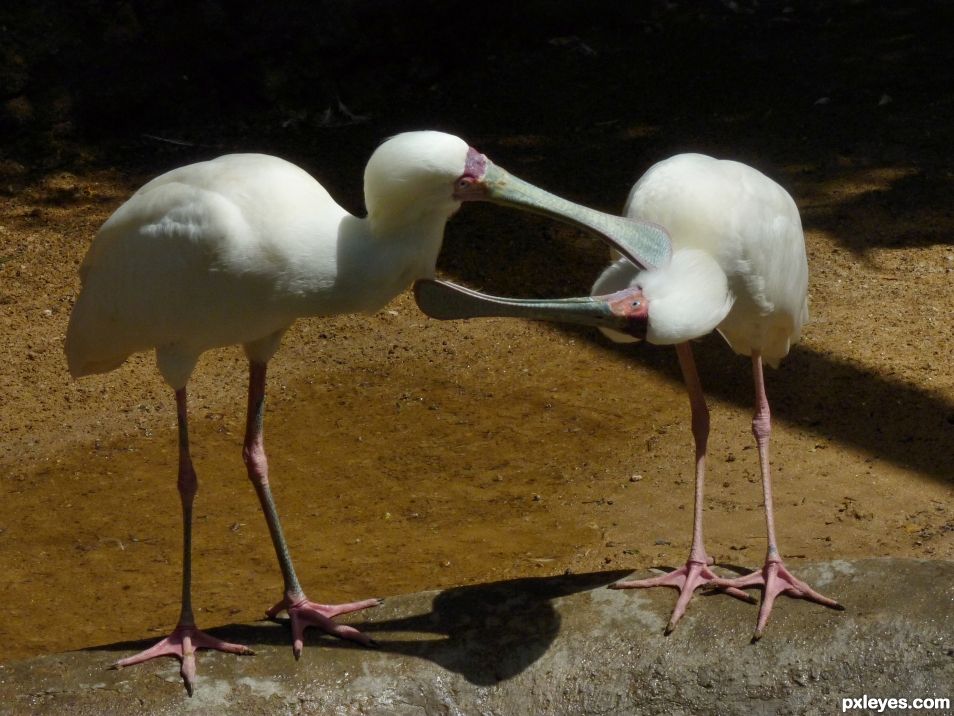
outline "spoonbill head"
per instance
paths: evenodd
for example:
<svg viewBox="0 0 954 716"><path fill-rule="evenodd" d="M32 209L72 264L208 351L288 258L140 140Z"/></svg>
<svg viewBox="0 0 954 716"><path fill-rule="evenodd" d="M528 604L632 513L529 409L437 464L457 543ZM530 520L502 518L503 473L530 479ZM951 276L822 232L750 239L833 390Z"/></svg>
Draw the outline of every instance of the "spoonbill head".
<svg viewBox="0 0 954 716"><path fill-rule="evenodd" d="M474 152L465 141L453 135L432 131L418 131L401 134L381 144L374 152L367 163L364 175L364 196L369 220L378 231L391 232L405 225L414 224L431 214L436 219L447 218L459 208L461 200L455 196L458 179L468 175L466 165L469 153Z"/></svg>
<svg viewBox="0 0 954 716"><path fill-rule="evenodd" d="M728 287L727 277L715 259L708 253L696 248L675 251L669 264L656 268L638 271L628 259L620 258L607 268L594 285L593 295L604 295L621 291L627 293L631 302L640 302L644 309L645 320L638 332L630 330L625 333L604 327L600 329L615 342L631 342L643 338L654 344L670 345L708 334L723 321L734 303L734 296Z"/></svg>

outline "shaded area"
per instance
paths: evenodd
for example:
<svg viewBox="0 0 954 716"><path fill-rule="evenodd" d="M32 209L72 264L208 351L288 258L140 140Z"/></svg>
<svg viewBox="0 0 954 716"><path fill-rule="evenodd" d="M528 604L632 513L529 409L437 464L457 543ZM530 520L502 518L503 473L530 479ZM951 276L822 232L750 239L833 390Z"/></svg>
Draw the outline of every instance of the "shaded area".
<svg viewBox="0 0 954 716"><path fill-rule="evenodd" d="M371 621L352 618L349 622L380 642L378 651L425 659L449 671L459 673L474 685L490 685L514 677L528 668L542 656L560 633L561 618L553 603L556 599L605 586L627 575L626 570L554 577L520 579L447 589L433 595L429 612L383 618L378 614L394 611L379 608L365 613ZM291 648L290 630L282 626L254 624L226 626L208 631L219 638L239 643ZM321 648L353 650L368 653L366 649L351 642L334 639L312 630L306 632L306 650ZM136 641L89 648L91 654L109 650L138 652L153 641ZM400 605L404 598L394 600Z"/></svg>
<svg viewBox="0 0 954 716"><path fill-rule="evenodd" d="M626 570L557 577L527 578L444 590L434 597L431 613L393 619L374 620L363 627L369 634L377 634L382 649L387 652L427 659L444 668L462 674L471 684L487 686L517 676L544 655L561 632L561 618L553 601L585 591L603 587L627 575ZM421 634L438 634L444 637L437 640L401 639L402 634L411 637Z"/></svg>
<svg viewBox="0 0 954 716"><path fill-rule="evenodd" d="M828 354L823 354L796 345L779 370L767 372L767 389L775 421L787 422L827 440L861 449L871 455L949 484L954 484L954 474L946 448L954 437L954 405L939 395L901 380L895 380ZM717 334L693 344L706 396L754 410L750 362L733 353ZM606 350L625 356L681 384L682 380L673 350L641 343L638 347L606 345ZM584 330L565 328L565 332L583 340L593 337ZM825 386L824 392L805 389L806 385ZM712 430L720 430L716 422Z"/></svg>
<svg viewBox="0 0 954 716"><path fill-rule="evenodd" d="M161 166L163 154L194 155L236 146L266 147L299 158L337 156L407 126L436 126L461 132L474 141L504 142L516 151L543 152L554 146L569 154L566 165L579 167L558 190L569 192L602 186L624 194L642 158L647 160L696 147L772 169L788 165L830 166L916 165L936 177L947 164L952 130L947 122L954 104L949 88L940 91L938 69L952 65L954 54L946 35L954 10L945 3L808 2L673 3L654 0L626 3L483 2L288 2L280 12L252 2L85 1L68 4L45 2L5 7L0 82L4 127L32 143L4 147L4 153L22 161L48 160L47 165L90 158L87 151L76 151L85 139L95 139L102 161ZM143 134L166 136L206 146L202 149L139 140ZM367 121L351 127L336 111L338 99ZM593 149L614 146L608 161L593 165Z"/></svg>
<svg viewBox="0 0 954 716"><path fill-rule="evenodd" d="M905 161L885 165L897 167L893 170L878 166L846 172L836 171L823 178L820 171L808 172L803 182L813 174L820 180L818 184L806 190L812 204L801 211L806 230L823 230L838 238L840 244L858 256L865 256L874 250L954 244L954 176L947 165L934 165L930 158L912 163ZM845 196L831 188L844 181L872 185L869 191L853 196ZM826 191L831 193L824 200L819 196Z"/></svg>
<svg viewBox="0 0 954 716"><path fill-rule="evenodd" d="M777 603L766 637L753 646L748 640L758 609L724 596L695 600L674 634L664 638L661 633L674 597L674 591L623 592L599 588L615 574L521 580L394 598L367 615L363 629L379 629L380 650L307 646L300 662L292 659L282 628L245 625L217 630L228 638L246 639L257 651L256 657L231 657L218 653L201 652L195 697L189 700L179 683L177 662L172 659L118 671L103 671L104 649L125 651L138 645L117 645L0 666L0 696L5 714L163 714L194 710L219 713L388 714L437 713L657 714L679 707L687 713L708 713L717 703L719 713L832 713L841 709L843 698L864 694L901 698L946 698L954 676L953 623L947 616L954 563L891 559L826 562L802 566L800 575L844 601L849 610L840 613L788 598ZM435 640L432 634L446 630L448 638Z"/></svg>

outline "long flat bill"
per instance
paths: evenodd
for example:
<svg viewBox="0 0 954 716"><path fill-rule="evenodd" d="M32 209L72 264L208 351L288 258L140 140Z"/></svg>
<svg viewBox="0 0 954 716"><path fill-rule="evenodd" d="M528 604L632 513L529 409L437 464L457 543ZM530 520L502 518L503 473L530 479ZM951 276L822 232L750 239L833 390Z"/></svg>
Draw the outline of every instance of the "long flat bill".
<svg viewBox="0 0 954 716"><path fill-rule="evenodd" d="M516 207L568 223L584 230L607 243L636 265L643 268L656 268L668 265L672 252L671 239L667 230L660 225L598 211L562 198L514 176L486 159L486 169L481 181L485 194L483 198L497 204Z"/></svg>
<svg viewBox="0 0 954 716"><path fill-rule="evenodd" d="M560 299L521 299L491 296L450 282L428 279L415 281L414 288L415 299L422 311L429 316L441 320L452 320L482 317L499 317L518 318L603 327L626 331L629 324L627 317L613 312L611 304L614 299L624 298L629 291L622 291L611 296L579 297Z"/></svg>

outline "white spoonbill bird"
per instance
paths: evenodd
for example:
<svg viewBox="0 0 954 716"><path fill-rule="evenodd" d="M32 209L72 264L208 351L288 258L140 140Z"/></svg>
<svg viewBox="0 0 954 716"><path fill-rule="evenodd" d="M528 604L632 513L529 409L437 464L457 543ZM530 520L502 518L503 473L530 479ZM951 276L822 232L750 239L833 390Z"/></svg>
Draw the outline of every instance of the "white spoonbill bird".
<svg viewBox="0 0 954 716"><path fill-rule="evenodd" d="M769 458L770 413L763 380L763 360L774 367L786 356L808 317L807 294L808 270L801 222L796 205L788 193L774 181L747 165L696 154L681 154L653 165L631 190L624 213L632 219L665 227L671 238L672 260L657 263L621 258L612 263L595 282L592 298L539 301L494 298L439 282L421 281L415 291L422 310L440 319L501 315L597 325L615 341L632 341L643 338L654 344L675 345L689 397L695 449L695 502L692 545L686 565L661 577L615 583L613 588L675 587L681 591L666 631L670 632L684 613L695 589L701 586L717 587L741 599L751 600L742 589L761 586L764 592L754 638L761 638L776 596L786 594L840 609L839 603L820 594L788 572L780 555L775 534ZM768 544L764 567L738 579L721 579L711 569L702 534L702 510L709 414L688 341L718 329L735 352L751 358L755 390L755 410L752 426L758 450L764 496Z"/></svg>
<svg viewBox="0 0 954 716"><path fill-rule="evenodd" d="M197 482L189 451L186 384L201 353L212 348L241 343L249 360L248 408L243 458L264 513L283 576L284 596L267 612L271 618L286 610L291 624L294 655L300 657L306 625L369 646L373 641L353 628L333 622L334 616L378 605L376 598L336 606L309 601L296 575L269 486L263 431L266 368L284 333L297 317L376 311L417 279L433 276L446 222L465 198L480 197L559 218L588 228L620 248L618 237L626 241L629 227L620 219L565 202L507 174L459 138L437 131L403 133L383 143L371 156L364 175L366 218L351 217L305 170L276 157L254 154L229 155L175 169L148 182L111 216L96 235L80 269L82 287L70 318L65 347L70 372L77 377L114 370L135 352L154 349L160 373L176 394L179 449L178 485L183 513L183 572L181 610L177 626L168 637L139 654L116 662L119 668L167 654L179 658L186 690L193 694L196 649L206 648L241 654L251 653L246 646L227 643L197 630L191 603L191 522Z"/></svg>

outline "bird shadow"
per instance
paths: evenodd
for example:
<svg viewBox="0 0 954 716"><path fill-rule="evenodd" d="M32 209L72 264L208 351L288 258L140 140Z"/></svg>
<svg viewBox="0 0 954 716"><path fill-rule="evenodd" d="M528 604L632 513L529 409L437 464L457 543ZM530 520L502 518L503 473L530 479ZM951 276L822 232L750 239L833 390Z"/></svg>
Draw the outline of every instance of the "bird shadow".
<svg viewBox="0 0 954 716"><path fill-rule="evenodd" d="M792 425L819 438L819 450L832 441L859 449L871 456L865 461L882 460L946 484L954 484L948 449L954 436L954 404L929 388L899 378L880 368L869 368L836 355L799 344L794 346L779 370L768 371L766 382L774 419ZM586 295L589 282L606 259L585 242L573 242L559 229L549 229L547 254L534 250L512 238L506 243L494 236L503 253L518 257L532 255L539 265L535 273L521 270L519 276L532 275L533 280L521 282L490 268L474 270L465 256L470 249L454 246L455 252L442 266L455 281L493 294L526 297ZM692 343L706 397L751 409L754 398L747 359L732 354L720 336L713 333ZM554 329L578 341L586 342L651 370L669 381L683 383L673 351L645 343L616 345L589 328L554 323ZM507 219L518 232L523 219ZM526 234L539 237L539 226Z"/></svg>
<svg viewBox="0 0 954 716"><path fill-rule="evenodd" d="M954 436L954 406L937 393L911 383L801 345L796 345L781 368L770 375L768 388L773 407L773 416L819 438L816 449L824 449L829 441L859 449L874 459L885 461L946 484L954 484L948 449ZM722 360L715 354L727 351L719 336L711 336L702 348L704 368L700 370L707 394L726 402L746 406L751 405L750 377L743 360ZM823 390L806 390L805 385L824 386Z"/></svg>
<svg viewBox="0 0 954 716"><path fill-rule="evenodd" d="M766 379L774 420L786 423L818 438L817 449L824 449L831 442L856 448L871 456L865 461L881 460L946 484L954 484L948 449L954 436L954 405L937 393L914 384L801 345L795 345L779 370L769 372ZM751 409L754 400L747 360L732 354L719 335L711 335L693 344L703 389L708 398ZM560 326L558 330L573 334L578 340L588 340L656 372L672 382L681 383L677 362L670 351L646 344L618 346L574 327ZM806 385L816 387L806 391Z"/></svg>
<svg viewBox="0 0 954 716"><path fill-rule="evenodd" d="M617 570L547 577L524 578L447 589L437 593L429 604L413 598L408 602L403 598L395 599L396 609L387 602L381 608L361 613L369 618L364 621L350 620L350 624L376 640L379 651L423 659L460 674L472 684L483 686L492 685L518 675L545 654L560 632L562 618L553 601L577 593L603 587L628 575L629 571ZM261 645L285 646L291 642L286 625L261 622L250 624L232 624L207 630L216 637L254 647ZM316 639L314 630L307 630L306 646L348 650L365 648L354 643L322 635ZM148 647L154 640L138 640L88 648L83 651L133 651ZM419 613L390 615L390 609L401 612L408 609Z"/></svg>

